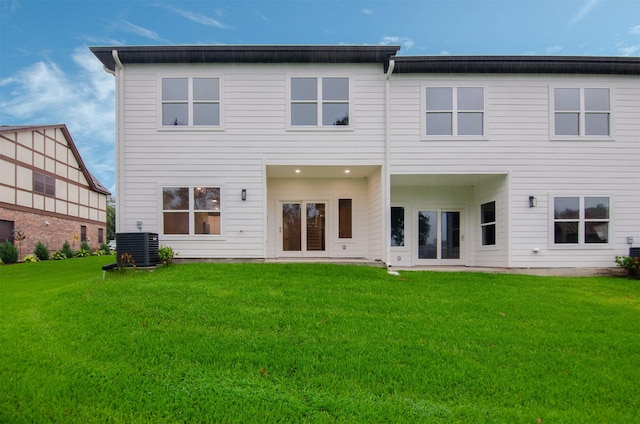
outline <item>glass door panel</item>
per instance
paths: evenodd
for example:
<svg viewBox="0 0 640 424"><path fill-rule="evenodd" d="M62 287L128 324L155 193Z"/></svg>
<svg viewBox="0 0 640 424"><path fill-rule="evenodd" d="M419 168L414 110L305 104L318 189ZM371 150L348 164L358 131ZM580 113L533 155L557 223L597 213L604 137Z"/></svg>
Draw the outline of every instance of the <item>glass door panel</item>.
<svg viewBox="0 0 640 424"><path fill-rule="evenodd" d="M320 203L303 201L301 202L284 202L280 203L282 212L280 229L281 235L281 246L277 247L280 255L292 257L314 257L327 255L326 238L326 203Z"/></svg>
<svg viewBox="0 0 640 424"><path fill-rule="evenodd" d="M460 259L460 212L441 212L441 259Z"/></svg>
<svg viewBox="0 0 640 424"><path fill-rule="evenodd" d="M282 251L301 251L302 242L301 219L301 203L282 203Z"/></svg>
<svg viewBox="0 0 640 424"><path fill-rule="evenodd" d="M461 261L462 248L461 211L455 211L439 210L417 210L417 259L418 263L427 264L456 264Z"/></svg>
<svg viewBox="0 0 640 424"><path fill-rule="evenodd" d="M306 251L325 251L325 203L306 203Z"/></svg>
<svg viewBox="0 0 640 424"><path fill-rule="evenodd" d="M418 211L418 259L437 259L437 240L438 214L434 211Z"/></svg>

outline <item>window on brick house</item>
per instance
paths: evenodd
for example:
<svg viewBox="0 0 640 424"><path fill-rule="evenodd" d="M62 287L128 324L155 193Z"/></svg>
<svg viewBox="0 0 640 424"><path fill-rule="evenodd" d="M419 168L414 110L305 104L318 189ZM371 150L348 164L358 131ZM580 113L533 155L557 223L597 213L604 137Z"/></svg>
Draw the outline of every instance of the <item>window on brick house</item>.
<svg viewBox="0 0 640 424"><path fill-rule="evenodd" d="M38 172L33 171L33 192L41 194L48 196L55 196L55 178L51 176Z"/></svg>

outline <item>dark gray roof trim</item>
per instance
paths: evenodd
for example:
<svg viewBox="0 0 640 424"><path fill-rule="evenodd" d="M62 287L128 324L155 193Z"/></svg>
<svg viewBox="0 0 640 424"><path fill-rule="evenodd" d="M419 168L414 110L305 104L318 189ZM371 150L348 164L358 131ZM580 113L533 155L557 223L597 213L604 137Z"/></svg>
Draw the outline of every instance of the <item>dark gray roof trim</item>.
<svg viewBox="0 0 640 424"><path fill-rule="evenodd" d="M640 57L592 57L570 56L397 56L392 58L395 62L394 73L530 73L553 74L607 74L640 75Z"/></svg>
<svg viewBox="0 0 640 424"><path fill-rule="evenodd" d="M112 50L117 50L119 58L122 64L181 63L377 63L386 64L389 58L394 55L400 50L400 46L254 46L203 45L199 46L128 46L90 47L90 49L108 70L115 70L115 62L112 54Z"/></svg>

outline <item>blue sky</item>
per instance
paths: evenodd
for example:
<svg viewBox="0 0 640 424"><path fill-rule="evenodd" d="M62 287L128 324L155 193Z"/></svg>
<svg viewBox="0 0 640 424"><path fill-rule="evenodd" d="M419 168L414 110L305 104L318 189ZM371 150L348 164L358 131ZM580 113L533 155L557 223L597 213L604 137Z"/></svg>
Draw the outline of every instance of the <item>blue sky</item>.
<svg viewBox="0 0 640 424"><path fill-rule="evenodd" d="M557 55L640 56L640 0L257 0L214 1L134 0L0 0L0 124L13 125L66 124L85 162L91 171L115 194L114 133L114 78L102 70L101 64L88 50L88 46L200 44L334 44L401 45L401 55Z"/></svg>

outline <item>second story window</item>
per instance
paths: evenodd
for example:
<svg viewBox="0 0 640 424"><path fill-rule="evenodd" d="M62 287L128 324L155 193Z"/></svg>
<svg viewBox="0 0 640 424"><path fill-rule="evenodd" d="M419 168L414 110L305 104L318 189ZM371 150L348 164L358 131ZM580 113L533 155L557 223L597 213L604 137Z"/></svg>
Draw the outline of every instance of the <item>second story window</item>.
<svg viewBox="0 0 640 424"><path fill-rule="evenodd" d="M426 136L482 136L484 132L484 89L480 87L427 87L425 92Z"/></svg>
<svg viewBox="0 0 640 424"><path fill-rule="evenodd" d="M608 88L554 88L553 93L554 117L554 135L559 136L610 136L610 94Z"/></svg>
<svg viewBox="0 0 640 424"><path fill-rule="evenodd" d="M220 126L220 78L185 78L162 78L162 126Z"/></svg>
<svg viewBox="0 0 640 424"><path fill-rule="evenodd" d="M291 79L291 90L290 94L291 102L291 126L321 126L325 127L332 126L349 126L349 78L343 77L327 77L323 78L307 77L296 77Z"/></svg>
<svg viewBox="0 0 640 424"><path fill-rule="evenodd" d="M38 172L33 171L33 192L41 194L48 196L55 196L55 178Z"/></svg>

